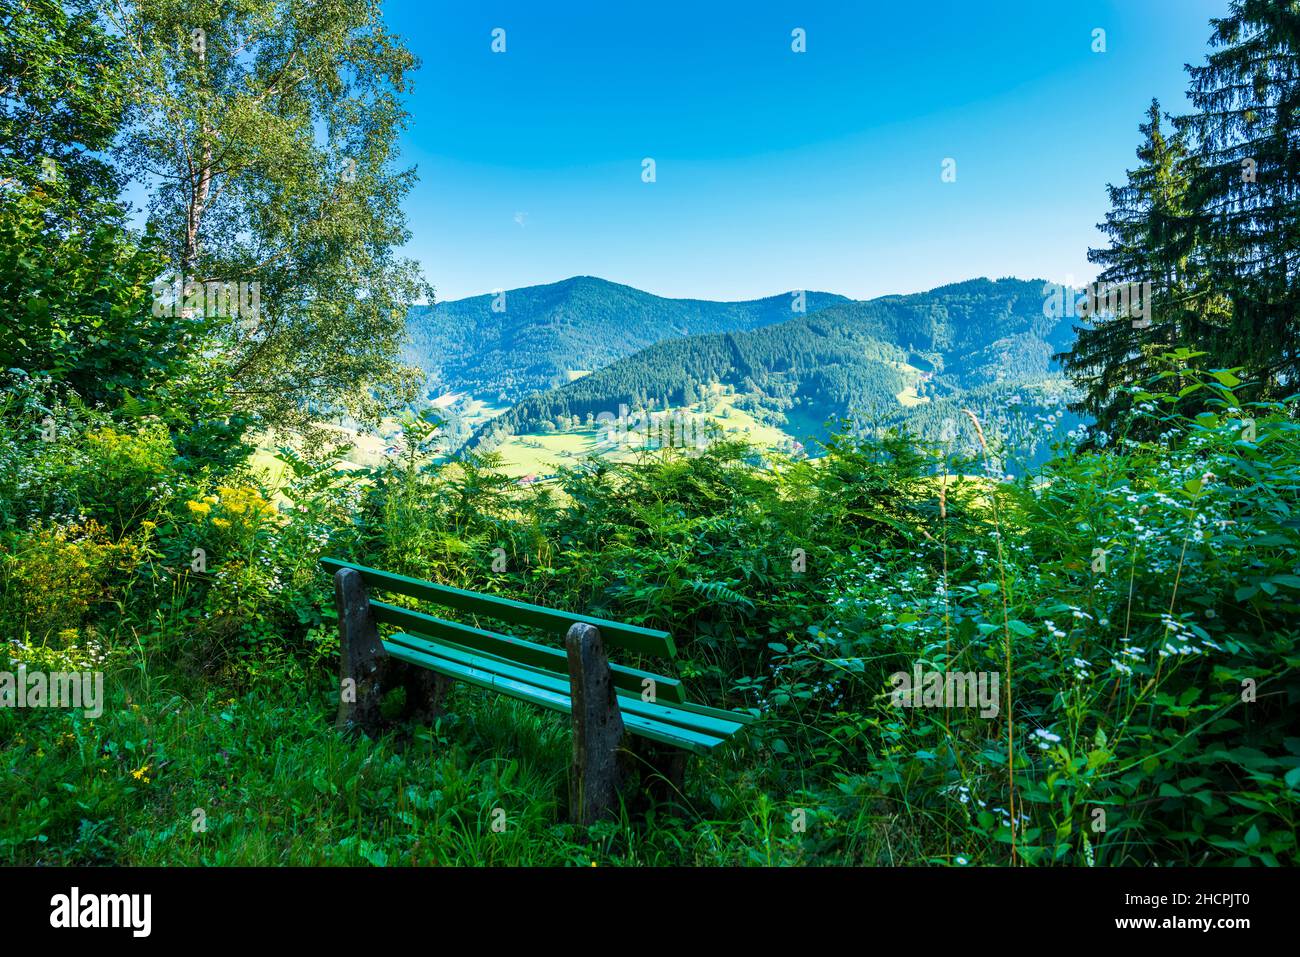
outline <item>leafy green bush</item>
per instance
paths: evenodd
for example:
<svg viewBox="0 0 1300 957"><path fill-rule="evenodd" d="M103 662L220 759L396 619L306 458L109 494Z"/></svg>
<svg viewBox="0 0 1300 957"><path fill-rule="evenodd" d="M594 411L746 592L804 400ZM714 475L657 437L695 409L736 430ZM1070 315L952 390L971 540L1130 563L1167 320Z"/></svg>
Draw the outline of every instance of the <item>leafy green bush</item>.
<svg viewBox="0 0 1300 957"><path fill-rule="evenodd" d="M0 368L18 368L69 386L88 404L104 402L114 406L125 394L140 394L177 376L191 346L198 325L152 314L152 285L164 265L148 244L138 243L113 222L59 229L46 216L52 200L41 192L19 194L0 192L0 307L6 319L0 326Z"/></svg>
<svg viewBox="0 0 1300 957"><path fill-rule="evenodd" d="M944 860L1006 861L1014 835L1017 857L1034 862L1105 863L1294 862L1300 747L1290 716L1300 693L1297 665L1300 447L1295 420L1279 405L1239 406L1231 373L1217 372L1182 392L1208 390L1210 410L1188 420L1178 414L1181 396L1139 391L1137 413L1158 421L1159 442L1122 442L1116 451L1067 452L1030 480L996 485L984 495L963 497L959 481L947 495L944 524L907 553L863 547L835 583L837 614L791 648L773 671L775 692L810 699L799 715L843 740L878 739L864 774L846 754L840 780L853 791L889 795L897 808L945 834ZM997 672L1004 692L1001 714L991 720L970 710L895 708L889 676L919 664L939 672ZM947 523L964 513L978 522ZM828 717L826 698L841 709Z"/></svg>

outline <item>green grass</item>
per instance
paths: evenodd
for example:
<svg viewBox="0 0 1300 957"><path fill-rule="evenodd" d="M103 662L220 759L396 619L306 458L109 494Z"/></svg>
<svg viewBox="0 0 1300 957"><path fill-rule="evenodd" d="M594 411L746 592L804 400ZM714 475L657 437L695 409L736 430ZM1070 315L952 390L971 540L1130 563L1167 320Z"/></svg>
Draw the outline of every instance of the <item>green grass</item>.
<svg viewBox="0 0 1300 957"><path fill-rule="evenodd" d="M614 461L628 461L636 457L642 446L639 433L633 442L621 446L610 443L605 427L583 426L579 428L552 432L541 431L510 436L495 449L502 457L502 471L514 477L552 474L557 466L573 466L586 456L595 455ZM746 440L758 449L780 448L789 442L791 434L779 428L761 422L748 412L735 407L736 395L717 395L706 401L672 410L671 415L681 415L686 422L718 427L725 438Z"/></svg>
<svg viewBox="0 0 1300 957"><path fill-rule="evenodd" d="M385 451L399 436L400 429L395 419L385 419L377 432L327 423L316 423L319 427L352 446L350 450L338 463L340 468L345 470L378 466L388 458ZM285 436L264 433L255 439L254 449L249 458L249 464L267 484L274 487L282 484L286 477L287 463L276 453Z"/></svg>
<svg viewBox="0 0 1300 957"><path fill-rule="evenodd" d="M598 430L594 428L584 428L567 432L543 433L514 436L502 444L498 450L503 456L503 473L520 478L530 474L541 475L553 473L557 465L574 465L587 455L599 454L604 443Z"/></svg>
<svg viewBox="0 0 1300 957"><path fill-rule="evenodd" d="M147 677L134 668L110 676L110 702L98 721L68 712L0 711L0 731L8 742L0 751L0 862L8 864L110 863L128 865L575 865L795 863L805 858L811 845L790 826L796 800L785 806L758 790L743 745L729 746L707 759L691 759L685 807L652 811L647 822L621 820L581 830L565 822L569 736L567 719L479 689L455 686L447 715L434 727L403 725L378 741L341 735L333 729L332 674L285 660L258 678L256 689L237 696L212 686L181 690L171 678ZM883 839L870 853L886 853Z"/></svg>
<svg viewBox="0 0 1300 957"><path fill-rule="evenodd" d="M249 465L257 476L269 487L278 487L283 484L288 466L274 451L267 447L260 445L249 456Z"/></svg>

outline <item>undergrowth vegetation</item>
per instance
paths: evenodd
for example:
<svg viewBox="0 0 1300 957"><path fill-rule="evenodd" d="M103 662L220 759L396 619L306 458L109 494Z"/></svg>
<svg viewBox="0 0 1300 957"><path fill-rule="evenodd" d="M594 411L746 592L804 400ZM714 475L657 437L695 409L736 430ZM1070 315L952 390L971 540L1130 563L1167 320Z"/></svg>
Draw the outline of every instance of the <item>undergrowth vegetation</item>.
<svg viewBox="0 0 1300 957"><path fill-rule="evenodd" d="M871 441L839 436L819 459L761 461L743 443L660 451L620 464L594 460L527 488L501 475L491 454L442 465L416 452L374 470L339 470L339 449L284 450L285 483L272 489L235 456L203 461L177 452L184 431L129 409L106 414L53 383L11 376L0 399L0 670L103 670L104 712L0 708L0 860L6 863L255 864L747 864L1294 864L1300 739L1295 727L1300 588L1300 439L1292 405L1240 403L1233 373L1188 371L1197 356L1182 353L1179 370L1132 397L1146 439L1066 448L1046 467L1011 481L986 464L951 461L902 434ZM679 670L696 700L752 711L760 720L709 759L693 759L681 800L581 832L565 822L568 720L461 685L434 726L407 725L378 741L340 737L331 727L338 696L336 624L323 554L481 591L671 630L681 651ZM897 675L935 672L996 678L996 707L982 709L927 696L900 708Z"/></svg>

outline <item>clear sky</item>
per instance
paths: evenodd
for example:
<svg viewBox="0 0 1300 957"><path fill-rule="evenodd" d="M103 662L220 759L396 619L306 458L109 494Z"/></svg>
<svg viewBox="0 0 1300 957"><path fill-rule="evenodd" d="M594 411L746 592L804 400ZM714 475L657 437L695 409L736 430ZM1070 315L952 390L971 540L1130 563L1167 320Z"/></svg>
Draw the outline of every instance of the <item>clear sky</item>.
<svg viewBox="0 0 1300 957"><path fill-rule="evenodd" d="M1208 19L1226 12L1229 0L939 0L778 3L767 0L603 0L547 3L384 0L386 20L422 61L408 105L413 121L402 142L403 160L418 167L420 181L406 203L413 236L407 252L422 263L441 300L591 274L670 296L742 300L805 287L862 298L920 290L980 275L1089 280L1096 273L1085 257L1107 208L1104 186L1133 165L1139 124L1152 95L1173 113L1185 108L1186 62L1199 62L1207 51ZM806 30L806 53L791 50L795 28ZM643 159L654 158L656 182L642 182ZM942 182L942 163L956 160L956 182ZM505 30L505 53L491 51L496 28ZM1105 30L1105 53L1092 52L1097 28Z"/></svg>

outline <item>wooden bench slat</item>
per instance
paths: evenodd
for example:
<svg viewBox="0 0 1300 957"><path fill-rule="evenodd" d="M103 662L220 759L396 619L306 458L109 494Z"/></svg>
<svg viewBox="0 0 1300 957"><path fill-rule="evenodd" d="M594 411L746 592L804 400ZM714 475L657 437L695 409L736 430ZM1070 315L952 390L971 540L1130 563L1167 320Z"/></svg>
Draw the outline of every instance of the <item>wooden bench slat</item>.
<svg viewBox="0 0 1300 957"><path fill-rule="evenodd" d="M688 711L703 716L716 718L737 723L743 726L751 725L758 720L757 716L744 712L739 712L723 709L719 709L683 700L674 703L673 707L682 710Z"/></svg>
<svg viewBox="0 0 1300 957"><path fill-rule="evenodd" d="M535 684L503 677L483 668L477 668L385 639L381 642L386 652L397 659L429 669L452 675L484 688L504 691L515 697L567 714L571 709L570 696Z"/></svg>
<svg viewBox="0 0 1300 957"><path fill-rule="evenodd" d="M566 652L522 639L504 635L456 622L448 621L372 599L370 604L377 621L395 626L410 633L448 641L494 656L567 676L568 665ZM611 670L616 689L640 696L645 678L655 681L656 698L674 702L684 702L682 683L677 679L611 663Z"/></svg>
<svg viewBox="0 0 1300 957"><path fill-rule="evenodd" d="M540 628L562 636L574 622L583 622L597 627L605 644L640 653L666 658L675 657L676 651L671 635L665 632L579 614L550 609L496 596L486 595L412 578L330 558L323 558L320 563L333 574L344 567L358 571L367 586L491 617L514 624Z"/></svg>
<svg viewBox="0 0 1300 957"><path fill-rule="evenodd" d="M404 634L394 634L387 640L434 656L448 658L470 667L477 667L514 680L519 680L557 693L569 695L569 675L519 665L491 656L485 656L471 648L461 648L441 642L432 642ZM642 701L638 693L637 697L618 695L619 710L624 716L635 715L668 724L706 737L722 739L731 736L744 726L733 719L699 715L690 711L680 710L676 706Z"/></svg>
<svg viewBox="0 0 1300 957"><path fill-rule="evenodd" d="M425 653L397 643L384 640L383 645L386 651L395 658L461 680L566 714L571 712L571 701L568 695L555 692L524 681L503 677L485 669L472 667L450 659ZM624 716L624 723L629 732L672 746L703 754L721 742L721 739L711 738L640 716L630 714Z"/></svg>

